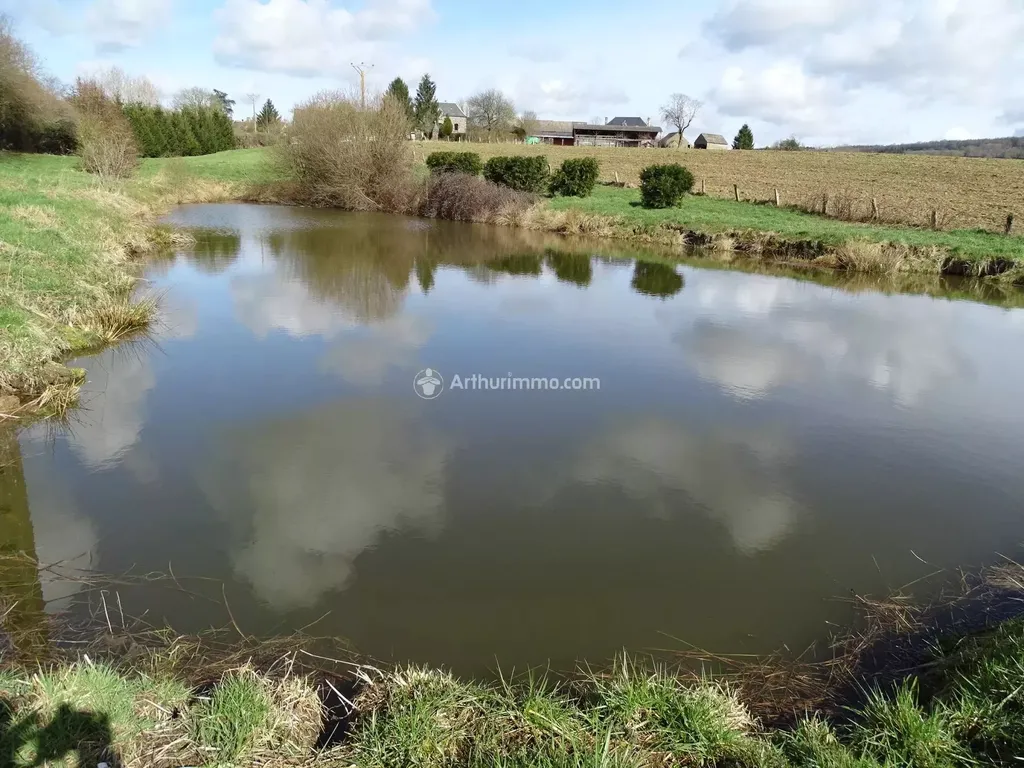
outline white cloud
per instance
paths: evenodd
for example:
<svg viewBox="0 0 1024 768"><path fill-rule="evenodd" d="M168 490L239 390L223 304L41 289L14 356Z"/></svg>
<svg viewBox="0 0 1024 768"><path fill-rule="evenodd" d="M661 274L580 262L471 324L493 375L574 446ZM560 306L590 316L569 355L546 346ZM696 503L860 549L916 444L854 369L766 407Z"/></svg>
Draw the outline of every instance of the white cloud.
<svg viewBox="0 0 1024 768"><path fill-rule="evenodd" d="M98 0L86 11L86 24L98 48L102 51L116 52L142 45L150 35L169 20L172 9L172 0Z"/></svg>
<svg viewBox="0 0 1024 768"><path fill-rule="evenodd" d="M346 381L358 385L367 386L381 383L391 368L404 368L414 371L421 367L417 362L416 353L431 336L432 330L430 321L411 315L403 315L343 336L331 345L320 364L321 368L336 374Z"/></svg>
<svg viewBox="0 0 1024 768"><path fill-rule="evenodd" d="M731 4L719 9L706 25L706 30L713 36L719 39L726 48L736 51L752 46L765 45L786 45L793 41L801 41L814 34L833 29L847 22L863 12L863 0L734 0Z"/></svg>
<svg viewBox="0 0 1024 768"><path fill-rule="evenodd" d="M651 420L613 429L585 448L575 467L571 480L589 485L600 483L613 485L629 496L647 500L663 497L665 491L683 493L689 502L672 500L670 514L689 507L701 510L725 526L738 549L746 554L764 551L776 545L793 527L799 514L798 504L779 482L793 451L783 436L760 432L723 429L707 432L660 420Z"/></svg>
<svg viewBox="0 0 1024 768"><path fill-rule="evenodd" d="M824 127L828 112L834 107L839 96L824 79L810 77L795 62L783 62L764 69L749 70L739 66L731 66L725 70L717 87L710 92L708 97L722 114L733 116L755 115L761 120L791 129L815 132Z"/></svg>
<svg viewBox="0 0 1024 768"><path fill-rule="evenodd" d="M872 295L856 297L827 293L815 286L768 278L749 277L741 283L705 274L702 284L692 290L701 309L696 321L689 320L676 330L673 339L687 350L686 359L704 379L714 382L730 395L742 399L762 398L790 382L805 387L828 388L858 382L888 395L895 403L907 408L924 406L930 397L970 390L978 379L975 361L958 330L961 324L958 305L919 299Z"/></svg>
<svg viewBox="0 0 1024 768"><path fill-rule="evenodd" d="M825 134L853 134L873 120L876 140L898 141L907 129L899 120L910 118L918 132L930 130L920 123L929 122L932 139L946 129L934 123L939 114L990 121L983 132L993 132L993 120L1024 95L1024 82L1017 75L1024 63L1024 6L1017 0L734 0L705 23L709 37L742 63L731 63L710 95L722 112ZM899 98L897 112L885 110L887 95ZM889 128L890 136L878 136L879 128Z"/></svg>
<svg viewBox="0 0 1024 768"><path fill-rule="evenodd" d="M229 0L214 14L221 30L214 43L214 55L221 63L258 70L283 72L300 76L316 76L349 71L352 61L371 60L384 42L412 32L434 17L431 0L367 0L361 8L354 11L333 5L326 0Z"/></svg>
<svg viewBox="0 0 1024 768"><path fill-rule="evenodd" d="M144 349L133 348L130 344L100 354L89 363L89 373L87 383L83 389L83 408L76 413L76 421L68 437L69 444L85 463L96 469L107 469L117 465L138 441L145 423L145 403L148 393L155 385L156 381Z"/></svg>
<svg viewBox="0 0 1024 768"><path fill-rule="evenodd" d="M972 131L962 126L953 126L944 133L943 139L950 140L964 140L976 138L976 134Z"/></svg>
<svg viewBox="0 0 1024 768"><path fill-rule="evenodd" d="M227 435L215 449L213 462L204 469L202 483L214 506L231 515L244 508L252 512L250 531L238 544L232 557L236 571L251 583L255 592L274 607L284 609L313 604L328 591L342 589L355 574L357 556L378 543L387 533L410 528L429 532L442 524L444 468L450 451L439 438L421 427L396 404L364 400Z"/></svg>

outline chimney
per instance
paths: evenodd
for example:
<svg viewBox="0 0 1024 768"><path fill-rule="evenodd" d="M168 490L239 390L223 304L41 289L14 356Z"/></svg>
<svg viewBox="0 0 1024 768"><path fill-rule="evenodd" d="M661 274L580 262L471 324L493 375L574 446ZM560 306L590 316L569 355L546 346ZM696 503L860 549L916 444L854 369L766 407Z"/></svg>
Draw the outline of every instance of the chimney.
<svg viewBox="0 0 1024 768"><path fill-rule="evenodd" d="M646 120L646 124L649 128L651 125L651 119L649 116Z"/></svg>
<svg viewBox="0 0 1024 768"><path fill-rule="evenodd" d="M608 123L608 118L606 115L604 118L604 124L607 125Z"/></svg>

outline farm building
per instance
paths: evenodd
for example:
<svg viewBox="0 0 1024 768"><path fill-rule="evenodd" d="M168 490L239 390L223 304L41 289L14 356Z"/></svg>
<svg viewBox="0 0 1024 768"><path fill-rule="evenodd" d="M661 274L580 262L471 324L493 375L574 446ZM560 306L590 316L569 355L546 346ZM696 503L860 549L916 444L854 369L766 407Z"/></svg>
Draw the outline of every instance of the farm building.
<svg viewBox="0 0 1024 768"><path fill-rule="evenodd" d="M722 135L707 133L701 133L693 143L693 147L697 149L726 150L730 149L730 145Z"/></svg>
<svg viewBox="0 0 1024 768"><path fill-rule="evenodd" d="M574 124L573 131L576 146L623 146L627 147L654 146L658 135L661 131L660 127L651 125L641 118L617 117L603 125L591 124Z"/></svg>
<svg viewBox="0 0 1024 768"><path fill-rule="evenodd" d="M443 124L446 117L450 118L453 126L452 139L460 139L464 138L467 132L468 124L468 117L459 105L455 103L439 103L440 116L438 122L439 126Z"/></svg>
<svg viewBox="0 0 1024 768"><path fill-rule="evenodd" d="M593 124L582 122L538 120L530 137L538 143L571 146L654 146L661 129L638 117L617 117L603 124Z"/></svg>
<svg viewBox="0 0 1024 768"><path fill-rule="evenodd" d="M538 143L569 146L575 145L573 129L577 123L570 121L536 120L531 137L538 139Z"/></svg>
<svg viewBox="0 0 1024 768"><path fill-rule="evenodd" d="M678 146L681 148L691 148L691 143L684 135L680 143L679 138L679 132L672 132L660 139L658 143L659 147L666 148L674 148Z"/></svg>

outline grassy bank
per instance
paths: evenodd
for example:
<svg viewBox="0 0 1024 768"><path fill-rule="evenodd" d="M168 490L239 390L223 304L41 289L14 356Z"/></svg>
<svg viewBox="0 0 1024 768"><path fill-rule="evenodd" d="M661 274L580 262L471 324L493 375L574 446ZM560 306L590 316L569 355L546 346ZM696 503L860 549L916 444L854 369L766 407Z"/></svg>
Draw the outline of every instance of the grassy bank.
<svg viewBox="0 0 1024 768"><path fill-rule="evenodd" d="M28 407L59 412L75 401L78 383L76 374L59 363L66 357L128 336L146 326L155 310L154 302L132 297L140 254L174 241L174 234L152 227L155 217L177 203L235 199L254 183L267 182L270 171L261 152L244 150L206 157L145 161L136 180L103 182L78 170L76 158L39 155L0 155L0 414L11 416Z"/></svg>
<svg viewBox="0 0 1024 768"><path fill-rule="evenodd" d="M792 152L771 150L714 152L695 150L568 147L537 145L472 143L461 147L480 154L484 160L497 155L544 154L554 168L567 158L593 156L601 162L601 181L638 182L641 168L654 163L680 162L690 169L699 183L703 179L709 196L732 200L736 183L744 201L774 201L774 191L778 188L783 205L820 206L823 194L829 194L831 210L843 209L856 218L871 216L871 199L876 199L883 222L920 227L929 225L932 211L937 211L943 229L982 229L1001 233L1008 213L1016 214L1018 232L1024 225L1024 161L841 152ZM441 142L421 142L417 148L421 160L431 151L452 147Z"/></svg>
<svg viewBox="0 0 1024 768"><path fill-rule="evenodd" d="M546 202L546 209L563 216L541 217L542 225L568 231L679 245L700 246L756 259L812 263L816 266L854 271L887 273L908 272L968 275L1000 275L1013 282L1024 280L1024 237L1002 235L978 230L940 231L839 221L786 208L724 200L702 195L687 196L678 208L649 210L639 206L639 190L600 185L589 198L555 198Z"/></svg>
<svg viewBox="0 0 1024 768"><path fill-rule="evenodd" d="M405 666L387 670L349 664L347 676L312 671L306 663L315 657L301 651L284 652L263 666L236 653L234 666L204 663L196 642L182 639L161 647L137 645L125 637L107 643L115 652L76 655L74 659L25 667L5 654L0 675L0 764L7 766L94 766L101 761L124 766L240 766L273 765L454 768L463 767L653 768L657 766L725 766L758 768L939 768L970 765L1015 766L1024 754L1024 622L1010 620L977 635L940 637L929 654L886 685L865 679L853 707L825 698L784 713L764 710L741 678L721 678L624 656L602 671L587 669L558 680L536 673L485 681L461 680L439 669ZM782 669L762 677L782 689L786 676Z"/></svg>

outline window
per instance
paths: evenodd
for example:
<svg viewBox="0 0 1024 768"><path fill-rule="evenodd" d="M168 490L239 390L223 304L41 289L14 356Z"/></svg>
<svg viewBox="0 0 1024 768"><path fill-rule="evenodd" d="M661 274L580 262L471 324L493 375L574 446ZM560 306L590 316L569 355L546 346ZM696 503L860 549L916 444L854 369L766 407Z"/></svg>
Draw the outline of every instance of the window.
<svg viewBox="0 0 1024 768"><path fill-rule="evenodd" d="M457 132L458 130L459 132L459 125L456 121L453 125L453 130Z"/></svg>

